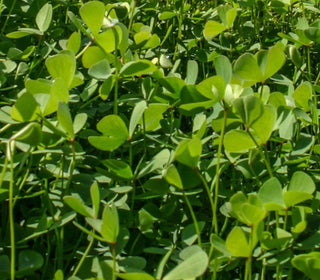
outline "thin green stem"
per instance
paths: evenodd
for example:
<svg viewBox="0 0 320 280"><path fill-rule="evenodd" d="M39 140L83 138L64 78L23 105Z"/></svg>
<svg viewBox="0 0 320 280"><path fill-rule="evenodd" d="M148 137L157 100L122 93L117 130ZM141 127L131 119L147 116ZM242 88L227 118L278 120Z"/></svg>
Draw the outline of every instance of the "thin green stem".
<svg viewBox="0 0 320 280"><path fill-rule="evenodd" d="M284 220L283 229L286 230L288 217L288 209L286 209L285 212Z"/></svg>
<svg viewBox="0 0 320 280"><path fill-rule="evenodd" d="M70 165L69 170L69 176L65 192L67 193L65 194L69 194L69 191L71 184L76 163L76 153L74 140L71 140L71 142L72 156Z"/></svg>
<svg viewBox="0 0 320 280"><path fill-rule="evenodd" d="M13 1L8 14L4 23L1 30L0 36L2 36L4 32L9 19L11 15L15 5L16 5L17 0L13 0ZM2 7L2 3L1 1L1 5Z"/></svg>
<svg viewBox="0 0 320 280"><path fill-rule="evenodd" d="M251 268L252 264L252 257L251 255L246 259L245 268L245 280L251 280L252 278Z"/></svg>
<svg viewBox="0 0 320 280"><path fill-rule="evenodd" d="M189 210L193 221L194 223L195 228L198 239L198 244L201 248L202 244L201 239L201 235L197 219L194 212L191 204L187 196L183 191L183 193L184 197Z"/></svg>
<svg viewBox="0 0 320 280"><path fill-rule="evenodd" d="M216 209L214 201L212 196L212 192L211 192L206 180L205 179L198 169L196 169L196 172L198 176L202 182L203 186L204 186L207 193L208 198L210 203L212 213L212 217L210 235L213 231L214 228L216 233L217 233L217 224Z"/></svg>
<svg viewBox="0 0 320 280"><path fill-rule="evenodd" d="M262 263L261 276L260 280L265 280L266 265L266 260L267 259L263 258Z"/></svg>
<svg viewBox="0 0 320 280"><path fill-rule="evenodd" d="M9 141L8 144L8 149L10 157L10 172L11 178L10 176L9 195L9 214L10 234L10 241L11 251L10 270L11 280L15 280L15 240L14 219L14 203L13 198L14 178L14 173L13 156L13 152L11 149L11 141Z"/></svg>
<svg viewBox="0 0 320 280"><path fill-rule="evenodd" d="M258 144L256 140L253 136L249 130L250 129L247 129L247 133L248 133L251 139L252 139L256 146L260 155L262 158L265 164L270 177L274 177L270 163L264 152L261 150L261 146Z"/></svg>
<svg viewBox="0 0 320 280"><path fill-rule="evenodd" d="M89 41L87 45L77 54L75 58L77 59L81 57L84 53L91 45L93 43L93 39L90 41Z"/></svg>
<svg viewBox="0 0 320 280"><path fill-rule="evenodd" d="M116 68L115 77L116 79L114 89L114 101L113 106L114 104L113 113L116 115L118 115L118 99L119 83L118 71Z"/></svg>
<svg viewBox="0 0 320 280"><path fill-rule="evenodd" d="M73 273L73 277L74 275L75 277L81 267L83 263L87 257L93 245L94 241L95 240L93 236L91 235L90 237L91 239L87 247L78 264ZM94 235L94 230L92 231L93 233Z"/></svg>
<svg viewBox="0 0 320 280"><path fill-rule="evenodd" d="M133 4L131 13L128 27L128 32L129 34L132 28L134 16L135 9L137 4L137 0L133 0Z"/></svg>
<svg viewBox="0 0 320 280"><path fill-rule="evenodd" d="M178 37L177 35L178 40L176 44L173 60L174 61L175 61L178 55L179 51L179 40L183 39L182 38L182 26L184 18L184 14L183 10L185 5L185 1L183 0L182 0L180 5L180 9L178 17Z"/></svg>
<svg viewBox="0 0 320 280"><path fill-rule="evenodd" d="M305 47L307 48L307 63L309 80L311 81L312 77L311 68L311 63L310 50L310 46Z"/></svg>
<svg viewBox="0 0 320 280"><path fill-rule="evenodd" d="M227 118L228 110L227 108L224 108L223 122L222 124L220 136L219 140L219 144L217 154L216 174L215 179L215 185L214 204L214 210L213 208L214 214L214 223L215 233L218 234L219 230L218 226L217 217L218 199L219 193L220 173L220 169L222 153L223 142L225 131Z"/></svg>
<svg viewBox="0 0 320 280"><path fill-rule="evenodd" d="M245 272L245 280L251 280L252 278L252 259L253 243L254 225L251 226L249 242L250 252L250 256L246 259Z"/></svg>
<svg viewBox="0 0 320 280"><path fill-rule="evenodd" d="M0 133L2 133L6 130L10 128L12 125L13 124L8 124L4 125L0 130Z"/></svg>
<svg viewBox="0 0 320 280"><path fill-rule="evenodd" d="M0 3L0 17L1 17L3 6L3 0L1 0Z"/></svg>

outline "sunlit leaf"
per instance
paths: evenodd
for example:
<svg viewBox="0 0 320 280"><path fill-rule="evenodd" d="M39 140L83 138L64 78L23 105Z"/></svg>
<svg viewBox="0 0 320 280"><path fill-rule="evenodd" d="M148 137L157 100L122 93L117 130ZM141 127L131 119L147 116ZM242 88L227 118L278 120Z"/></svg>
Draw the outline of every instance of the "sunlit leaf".
<svg viewBox="0 0 320 280"><path fill-rule="evenodd" d="M227 237L226 242L226 246L233 256L240 257L249 257L251 254L251 250L249 242L245 233L240 227L236 226L232 229L232 230Z"/></svg>
<svg viewBox="0 0 320 280"><path fill-rule="evenodd" d="M139 60L137 61L131 61L127 63L122 67L120 71L120 75L125 77L128 76L138 76L142 75L151 74L157 70L156 66L151 62L147 60Z"/></svg>
<svg viewBox="0 0 320 280"><path fill-rule="evenodd" d="M22 122L33 121L38 119L41 114L39 106L34 97L29 93L24 93L17 101L12 108L11 115L11 117L15 120Z"/></svg>
<svg viewBox="0 0 320 280"><path fill-rule="evenodd" d="M98 131L102 132L102 136L90 136L88 139L89 143L98 149L105 151L112 151L116 149L122 145L128 138L129 134L126 126L122 119L116 115L108 115L98 122L97 127Z"/></svg>
<svg viewBox="0 0 320 280"><path fill-rule="evenodd" d="M205 25L203 32L205 39L208 41L212 40L215 37L225 30L226 28L224 25L218 22L211 20L209 20Z"/></svg>
<svg viewBox="0 0 320 280"><path fill-rule="evenodd" d="M48 3L46 3L39 11L36 16L36 23L40 31L43 32L47 31L51 23L53 10L52 7L52 5Z"/></svg>
<svg viewBox="0 0 320 280"><path fill-rule="evenodd" d="M105 12L105 6L102 2L98 1L89 1L82 6L79 11L81 16L81 17L86 24L94 35L98 33L102 25Z"/></svg>
<svg viewBox="0 0 320 280"><path fill-rule="evenodd" d="M200 158L202 150L202 146L201 142L199 138L196 137L191 139L186 139L180 142L175 152L175 159L181 163L190 167L196 167Z"/></svg>

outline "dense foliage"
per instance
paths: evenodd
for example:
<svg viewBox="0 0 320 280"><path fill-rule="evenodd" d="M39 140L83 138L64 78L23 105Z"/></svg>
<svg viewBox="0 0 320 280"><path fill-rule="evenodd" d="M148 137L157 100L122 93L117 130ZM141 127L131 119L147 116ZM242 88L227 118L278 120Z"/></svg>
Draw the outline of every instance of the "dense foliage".
<svg viewBox="0 0 320 280"><path fill-rule="evenodd" d="M0 216L0 279L126 279L131 280L226 279L319 279L320 271L319 187L320 135L318 100L320 75L318 62L320 38L319 1L306 0L178 1L135 0L121 2L111 1L51 0L0 0Z"/></svg>

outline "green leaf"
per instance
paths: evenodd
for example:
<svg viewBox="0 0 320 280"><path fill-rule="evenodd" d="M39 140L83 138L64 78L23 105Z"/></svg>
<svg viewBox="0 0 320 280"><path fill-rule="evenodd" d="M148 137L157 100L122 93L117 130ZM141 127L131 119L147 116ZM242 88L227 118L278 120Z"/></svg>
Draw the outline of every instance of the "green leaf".
<svg viewBox="0 0 320 280"><path fill-rule="evenodd" d="M77 54L81 46L81 33L78 31L76 31L72 33L67 42L67 49L71 51L75 54Z"/></svg>
<svg viewBox="0 0 320 280"><path fill-rule="evenodd" d="M107 242L112 243L116 243L119 232L119 221L117 209L114 203L111 207L107 206L105 206L102 216L101 234L102 236Z"/></svg>
<svg viewBox="0 0 320 280"><path fill-rule="evenodd" d="M258 193L259 197L263 203L266 210L269 211L276 211L281 210L285 208L284 198L282 188L280 183L278 179L274 177L268 180L263 184Z"/></svg>
<svg viewBox="0 0 320 280"><path fill-rule="evenodd" d="M95 181L91 186L90 191L90 195L92 203L93 217L96 218L97 218L99 214L100 204L100 193L98 183Z"/></svg>
<svg viewBox="0 0 320 280"><path fill-rule="evenodd" d="M312 86L309 82L305 82L300 85L297 88L293 93L292 95L294 99L296 106L303 108L304 111L309 111L310 109L309 101L311 100L312 96Z"/></svg>
<svg viewBox="0 0 320 280"><path fill-rule="evenodd" d="M69 109L69 108L67 104L63 102L59 102L58 106L57 117L60 124L71 138L74 138L75 136L72 119Z"/></svg>
<svg viewBox="0 0 320 280"><path fill-rule="evenodd" d="M52 83L49 81L40 79L38 80L27 79L25 83L25 86L27 90L27 92L33 94L33 95L41 93L47 93L49 94L51 89Z"/></svg>
<svg viewBox="0 0 320 280"><path fill-rule="evenodd" d="M116 77L113 75L109 75L108 77L102 84L99 88L99 95L102 100L107 100L107 99L113 88L116 81Z"/></svg>
<svg viewBox="0 0 320 280"><path fill-rule="evenodd" d="M132 112L129 125L129 137L132 138L134 131L137 125L141 119L142 115L143 115L145 110L147 109L147 105L146 101L142 100L136 104Z"/></svg>
<svg viewBox="0 0 320 280"><path fill-rule="evenodd" d="M150 103L152 104L148 104L148 108L145 109L144 114L144 120L141 118L139 122L140 125L144 126L145 131L154 131L159 129L160 127L160 122L164 117L163 118L163 113L169 108L169 104L155 103Z"/></svg>
<svg viewBox="0 0 320 280"><path fill-rule="evenodd" d="M116 276L122 279L127 280L154 280L156 279L152 276L146 273L142 272L133 272L129 273L117 273Z"/></svg>
<svg viewBox="0 0 320 280"><path fill-rule="evenodd" d="M75 211L85 217L93 217L92 209L86 206L84 202L79 198L74 196L65 196L63 199L66 204Z"/></svg>
<svg viewBox="0 0 320 280"><path fill-rule="evenodd" d="M299 68L301 67L303 62L302 59L302 58L297 48L293 45L289 46L289 54L291 59L295 66Z"/></svg>
<svg viewBox="0 0 320 280"><path fill-rule="evenodd" d="M223 24L226 28L231 28L237 15L237 8L233 7L230 5L222 5L224 6L219 6L217 10L218 10L218 14Z"/></svg>
<svg viewBox="0 0 320 280"><path fill-rule="evenodd" d="M85 51L82 57L82 63L85 68L89 68L100 61L106 58L106 56L102 49L96 46L91 46Z"/></svg>
<svg viewBox="0 0 320 280"><path fill-rule="evenodd" d="M62 270L60 269L55 272L53 280L64 280L64 275Z"/></svg>
<svg viewBox="0 0 320 280"><path fill-rule="evenodd" d="M94 35L98 34L102 25L105 14L105 6L102 2L98 1L89 1L82 6L79 11L81 17L91 31Z"/></svg>
<svg viewBox="0 0 320 280"><path fill-rule="evenodd" d="M75 74L76 64L74 56L68 54L62 53L55 55L48 58L45 62L47 68L49 72L53 79L59 78L63 80L66 84L68 88L69 88L73 80Z"/></svg>
<svg viewBox="0 0 320 280"><path fill-rule="evenodd" d="M301 271L306 275L313 280L315 280L319 279L320 269L320 252L311 252L307 254L301 254L299 255L294 257L291 261L292 265L296 268Z"/></svg>
<svg viewBox="0 0 320 280"><path fill-rule="evenodd" d="M177 77L166 77L160 79L159 82L162 86L170 92L174 94L178 97L179 96L182 89L186 84L183 80Z"/></svg>
<svg viewBox="0 0 320 280"><path fill-rule="evenodd" d="M250 257L252 251L250 247L249 242L244 231L243 231L241 227L235 226L232 230L228 235L226 241L226 246L227 248L233 256L238 257L246 257L244 258Z"/></svg>
<svg viewBox="0 0 320 280"><path fill-rule="evenodd" d="M250 149L256 146L256 145L250 136L245 131L237 130L231 130L225 134L224 141L224 145L226 150L231 153L244 153L248 151Z"/></svg>
<svg viewBox="0 0 320 280"><path fill-rule="evenodd" d="M123 65L123 66L120 71L120 76L125 77L132 76L137 76L151 74L157 70L156 66L151 62L147 60L140 60L136 61L131 61Z"/></svg>
<svg viewBox="0 0 320 280"><path fill-rule="evenodd" d="M186 244L189 246L191 246L197 239L198 238L196 230L194 224L188 224L182 231L181 236L181 240ZM198 225L200 232L202 231L205 225L205 222L201 221L198 222Z"/></svg>
<svg viewBox="0 0 320 280"><path fill-rule="evenodd" d="M53 113L58 110L58 105L60 101L63 102L68 103L69 101L69 92L66 85L64 80L61 78L56 78L53 83L50 90L50 94L48 95L44 94L46 95L40 94L34 95L37 99L40 104L41 110L43 110L43 115L46 116ZM43 99L41 98L46 97Z"/></svg>
<svg viewBox="0 0 320 280"><path fill-rule="evenodd" d="M29 93L27 92L23 94L23 95L19 97L17 101L12 108L11 115L12 119L13 119L20 122L27 122L37 120L41 114L40 108L34 97Z"/></svg>
<svg viewBox="0 0 320 280"><path fill-rule="evenodd" d="M127 128L124 122L119 116L115 115L108 115L98 122L97 127L98 131L99 131L104 135L100 136L89 136L88 140L91 145L98 149L105 151L113 151L119 147L127 140L129 136Z"/></svg>
<svg viewBox="0 0 320 280"><path fill-rule="evenodd" d="M242 191L235 193L230 199L231 210L230 213L232 216L245 223L247 222L243 219L242 214L241 207L242 209L243 204L248 203L248 200L246 196Z"/></svg>
<svg viewBox="0 0 320 280"><path fill-rule="evenodd" d="M172 18L176 16L176 13L174 12L168 11L164 11L160 13L158 17L160 21L161 20L167 20Z"/></svg>
<svg viewBox="0 0 320 280"><path fill-rule="evenodd" d="M174 268L166 275L164 276L163 280L169 280L190 279L195 278L200 276L206 271L208 264L208 257L206 253L198 246L194 245L186 248L180 252L180 257L184 260Z"/></svg>
<svg viewBox="0 0 320 280"><path fill-rule="evenodd" d="M111 170L116 176L120 178L129 180L133 178L133 175L130 166L126 163L122 161L113 159L108 159L103 161L103 164Z"/></svg>
<svg viewBox="0 0 320 280"><path fill-rule="evenodd" d="M36 123L28 123L28 124L16 133L9 139L14 140L15 140L34 146L38 145L41 141L42 133L40 124Z"/></svg>
<svg viewBox="0 0 320 280"><path fill-rule="evenodd" d="M241 209L241 215L242 217L244 222L249 226L253 225L257 225L259 222L263 220L266 214L266 212L261 208L256 206L249 203L243 203Z"/></svg>
<svg viewBox="0 0 320 280"><path fill-rule="evenodd" d="M311 194L316 190L315 184L311 177L307 174L301 171L296 171L292 176L289 185L288 190L291 191L299 191Z"/></svg>
<svg viewBox="0 0 320 280"><path fill-rule="evenodd" d="M315 26L311 26L305 30L304 31L305 36L309 39L315 42L320 43L319 37L320 35L320 28Z"/></svg>
<svg viewBox="0 0 320 280"><path fill-rule="evenodd" d="M119 43L119 38L117 38L118 34L116 30L115 29L111 27L100 33L95 36L96 41L106 53L111 53L119 46L115 44L118 43Z"/></svg>
<svg viewBox="0 0 320 280"><path fill-rule="evenodd" d="M252 123L251 127L254 131L256 136L259 138L257 141L259 144L265 144L269 139L274 129L275 123L277 119L277 113L275 108L271 105L264 105L263 108L263 112L261 116L255 121Z"/></svg>
<svg viewBox="0 0 320 280"><path fill-rule="evenodd" d="M158 169L162 168L167 164L169 163L170 158L171 154L169 150L167 149L163 149L158 153L142 168L137 177L138 178L140 178Z"/></svg>
<svg viewBox="0 0 320 280"><path fill-rule="evenodd" d="M186 84L195 84L197 80L198 74L198 63L194 60L188 60L187 65L187 72L185 80Z"/></svg>
<svg viewBox="0 0 320 280"><path fill-rule="evenodd" d="M296 123L297 121L292 111L293 110L285 109L285 111L284 109L279 117L282 121L279 127L279 136L282 138L289 140L291 140L294 134Z"/></svg>
<svg viewBox="0 0 320 280"><path fill-rule="evenodd" d="M44 262L43 258L41 254L35 251L31 250L24 250L19 253L18 260L18 271L16 272L16 276L19 277L25 276L31 274L36 270L37 270L41 268Z"/></svg>
<svg viewBox="0 0 320 280"><path fill-rule="evenodd" d="M232 66L229 60L226 56L221 55L214 59L214 64L217 75L222 77L225 81L226 85L227 84L231 82L232 74Z"/></svg>
<svg viewBox="0 0 320 280"><path fill-rule="evenodd" d="M258 64L262 73L263 77L262 80L264 81L274 75L284 64L286 60L286 58L284 52L276 45L272 47L268 50L269 51L263 50L259 51L256 55Z"/></svg>
<svg viewBox="0 0 320 280"><path fill-rule="evenodd" d="M143 208L141 209L140 209L138 214L139 218L139 228L142 233L146 234L151 231L152 227L153 229L153 224L156 219L147 209Z"/></svg>
<svg viewBox="0 0 320 280"><path fill-rule="evenodd" d="M292 234L280 228L276 228L275 234L276 238L273 238L270 232L264 232L262 237L261 244L262 242L262 247L268 249L277 249L286 248L289 242L293 239Z"/></svg>
<svg viewBox="0 0 320 280"><path fill-rule="evenodd" d="M177 169L174 165L170 165L167 169L164 175L165 180L170 184L182 190L183 190L183 184L179 173Z"/></svg>
<svg viewBox="0 0 320 280"><path fill-rule="evenodd" d="M247 127L251 127L251 124L257 120L263 114L263 110L264 108L262 103L260 99L257 97L253 95L248 95L246 96L240 97L235 100L234 99L233 105L243 122Z"/></svg>
<svg viewBox="0 0 320 280"><path fill-rule="evenodd" d="M225 256L229 258L231 255L226 246L225 241L216 234L211 234L210 239L210 243L214 246L214 250L216 250L223 254L223 256Z"/></svg>
<svg viewBox="0 0 320 280"><path fill-rule="evenodd" d="M242 55L236 60L234 67L234 72L236 76L243 80L248 81L250 82L250 86L258 82L263 81L263 75L257 62L255 58L252 54L248 53L246 53Z"/></svg>
<svg viewBox="0 0 320 280"><path fill-rule="evenodd" d="M224 25L218 22L211 20L209 20L205 25L203 32L203 34L206 40L209 41L210 41L215 37L224 31L226 28Z"/></svg>
<svg viewBox="0 0 320 280"><path fill-rule="evenodd" d="M196 88L201 94L202 95L209 99L214 101L215 102L220 101L223 99L225 91L226 85L225 80L220 76L213 76L204 80L197 85Z"/></svg>
<svg viewBox="0 0 320 280"><path fill-rule="evenodd" d="M85 218L86 221L92 228L93 229L97 232L101 234L102 220L100 219L88 217ZM77 225L76 223L77 227L79 227L81 230L82 226L81 225ZM96 235L95 234L94 232L92 236ZM104 241L108 242L107 240ZM100 235L99 238L101 238Z"/></svg>
<svg viewBox="0 0 320 280"><path fill-rule="evenodd" d="M148 49L150 50L155 48L159 46L160 44L160 39L158 35L157 34L153 34L147 42L142 48L143 49Z"/></svg>
<svg viewBox="0 0 320 280"><path fill-rule="evenodd" d="M43 34L40 30L31 28L19 28L19 30L17 31L12 32L7 34L6 37L10 38L11 39L17 39L30 35L38 35L42 36Z"/></svg>
<svg viewBox="0 0 320 280"><path fill-rule="evenodd" d="M83 25L83 22L77 17L76 17L74 13L69 10L67 13L68 17L70 20L75 26L78 30L85 34L89 37L90 37L90 35L87 31Z"/></svg>
<svg viewBox="0 0 320 280"><path fill-rule="evenodd" d="M36 23L38 27L38 28L41 32L45 32L49 28L52 18L53 8L52 10L52 5L48 3L46 3L39 11L36 16Z"/></svg>
<svg viewBox="0 0 320 280"><path fill-rule="evenodd" d="M119 42L117 47L120 51L120 55L121 54L123 58L124 57L126 52L129 45L129 33L127 28L124 24L119 22L115 27L116 30L118 34Z"/></svg>
<svg viewBox="0 0 320 280"><path fill-rule="evenodd" d="M306 200L312 199L313 195L312 194L315 190L315 185L311 177L305 173L301 171L296 171L293 175L291 179L288 187L288 191L284 193L284 200L287 207L289 207L300 203Z"/></svg>
<svg viewBox="0 0 320 280"><path fill-rule="evenodd" d="M288 207L290 207L298 204L302 202L313 198L312 194L307 193L302 191L288 191L284 193L284 197L285 205Z"/></svg>
<svg viewBox="0 0 320 280"><path fill-rule="evenodd" d="M77 134L84 126L87 122L88 115L85 113L80 113L76 115L74 119L73 126L74 133Z"/></svg>
<svg viewBox="0 0 320 280"><path fill-rule="evenodd" d="M202 151L202 144L200 139L196 137L195 138L182 140L183 141L179 142L178 146L175 152L175 159L179 162L192 168L196 167L200 159L200 158Z"/></svg>
<svg viewBox="0 0 320 280"><path fill-rule="evenodd" d="M109 62L105 59L104 59L100 61L91 66L88 71L88 74L95 79L100 80L104 80L108 79L111 74L111 68Z"/></svg>
<svg viewBox="0 0 320 280"><path fill-rule="evenodd" d="M145 44L151 37L151 35L149 31L141 31L137 33L134 36L134 40L136 45L141 46Z"/></svg>

